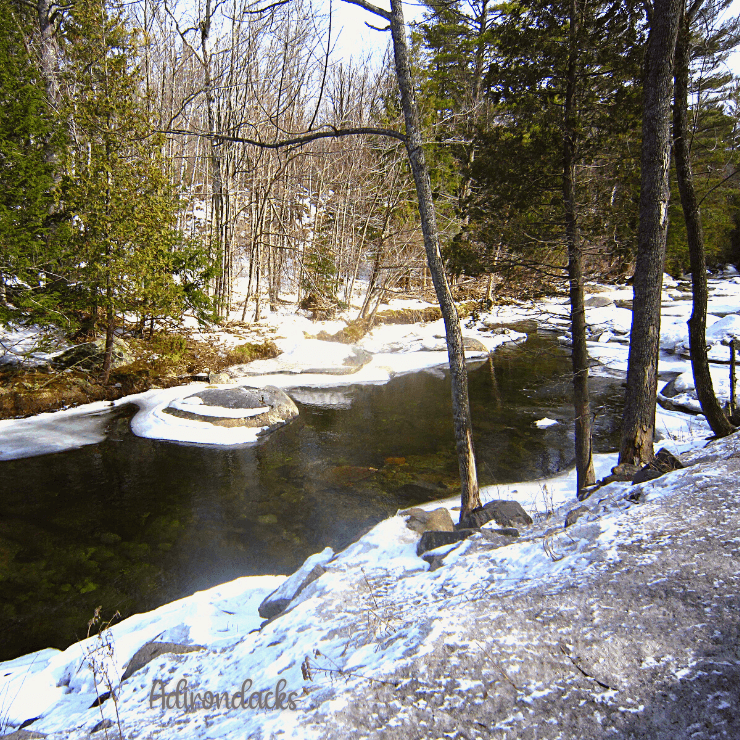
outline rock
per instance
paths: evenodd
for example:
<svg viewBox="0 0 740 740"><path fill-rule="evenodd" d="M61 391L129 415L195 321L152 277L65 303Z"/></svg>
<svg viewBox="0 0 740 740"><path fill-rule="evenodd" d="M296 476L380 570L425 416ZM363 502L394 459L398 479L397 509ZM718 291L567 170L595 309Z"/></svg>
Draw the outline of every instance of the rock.
<svg viewBox="0 0 740 740"><path fill-rule="evenodd" d="M605 296L596 295L588 298L584 302L584 306L588 308L600 308L614 305L614 301L611 299Z"/></svg>
<svg viewBox="0 0 740 740"><path fill-rule="evenodd" d="M485 540L495 548L503 547L511 544L515 539L519 537L519 533L517 529L513 528L491 529L483 528L480 531Z"/></svg>
<svg viewBox="0 0 740 740"><path fill-rule="evenodd" d="M91 735L102 730L107 729L113 727L113 723L112 720L106 718L98 722L90 731Z"/></svg>
<svg viewBox="0 0 740 740"><path fill-rule="evenodd" d="M210 388L174 401L164 409L163 413L180 418L204 422L223 427L243 427L258 428L265 427L270 431L289 422L299 414L298 409L290 397L282 390L273 386L267 386L261 389L252 389L240 387L218 389Z"/></svg>
<svg viewBox="0 0 740 740"><path fill-rule="evenodd" d="M2 740L39 740L48 737L44 734L36 731L31 731L20 729L6 735L2 735Z"/></svg>
<svg viewBox="0 0 740 740"><path fill-rule="evenodd" d="M302 342L291 350L275 358L259 360L226 368L223 372L234 378L271 374L303 374L310 373L340 375L354 374L372 359L372 354L357 346L313 339Z"/></svg>
<svg viewBox="0 0 740 740"><path fill-rule="evenodd" d="M407 464L405 457L389 457L384 460L385 465L389 465L402 466Z"/></svg>
<svg viewBox="0 0 740 740"><path fill-rule="evenodd" d="M56 368L76 368L90 371L102 368L105 350L105 339L101 338L92 342L76 345L62 352L54 357L51 362ZM115 369L133 362L134 358L126 342L118 337L114 337L111 364L111 368Z"/></svg>
<svg viewBox="0 0 740 740"><path fill-rule="evenodd" d="M463 346L464 350L469 351L483 352L488 353L488 349L479 339L472 337L465 336L463 339Z"/></svg>
<svg viewBox="0 0 740 740"><path fill-rule="evenodd" d="M517 501L506 501L496 500L488 503L484 506L474 510L460 521L456 527L460 529L469 528L478 528L494 519L500 527L526 527L534 522Z"/></svg>
<svg viewBox="0 0 740 740"><path fill-rule="evenodd" d="M231 375L225 372L210 372L208 376L208 382L215 385L224 384L229 384L234 382L234 378L231 377Z"/></svg>
<svg viewBox="0 0 740 740"><path fill-rule="evenodd" d="M284 612L292 600L296 598L305 588L316 580L326 571L325 565L334 557L334 552L329 546L322 551L309 557L297 571L290 576L273 592L264 599L258 609L259 615L265 619L271 619Z"/></svg>
<svg viewBox="0 0 740 740"><path fill-rule="evenodd" d="M428 558L425 555L421 558L430 564L429 572L434 571L438 569L444 565L444 561L443 557L437 556L432 556Z"/></svg>
<svg viewBox="0 0 740 740"><path fill-rule="evenodd" d="M477 532L477 529L459 529L454 531L427 531L423 533L417 547L417 555L421 555L427 551L435 549L444 545L452 544L466 539Z"/></svg>
<svg viewBox="0 0 740 740"><path fill-rule="evenodd" d="M205 647L198 645L187 645L179 643L165 642L156 642L152 641L147 643L137 650L130 660L121 678L122 682L128 679L135 673L160 655L168 653L177 654L184 654L201 650L205 650ZM103 696L101 695L97 701L98 703L102 703Z"/></svg>
<svg viewBox="0 0 740 740"><path fill-rule="evenodd" d="M602 482L604 485L613 482L630 482L635 475L639 471L639 467L628 463L622 463L612 468L611 475L604 478Z"/></svg>
<svg viewBox="0 0 740 740"><path fill-rule="evenodd" d="M682 462L665 448L661 448L650 463L637 472L632 479L632 484L637 484L658 478L666 473L681 469L685 467Z"/></svg>
<svg viewBox="0 0 740 740"><path fill-rule="evenodd" d="M455 530L454 524L448 510L442 507L431 511L427 511L420 508L415 507L406 512L409 516L406 522L406 526L413 531L420 533L428 531L435 531L450 532Z"/></svg>
<svg viewBox="0 0 740 740"><path fill-rule="evenodd" d="M565 520L564 527L566 528L575 524L578 519L582 516L592 512L588 507L582 505L568 512Z"/></svg>
<svg viewBox="0 0 740 740"><path fill-rule="evenodd" d="M334 467L327 473L327 482L334 486L343 487L350 487L358 483L371 477L377 473L379 469L372 467L368 467L345 465Z"/></svg>

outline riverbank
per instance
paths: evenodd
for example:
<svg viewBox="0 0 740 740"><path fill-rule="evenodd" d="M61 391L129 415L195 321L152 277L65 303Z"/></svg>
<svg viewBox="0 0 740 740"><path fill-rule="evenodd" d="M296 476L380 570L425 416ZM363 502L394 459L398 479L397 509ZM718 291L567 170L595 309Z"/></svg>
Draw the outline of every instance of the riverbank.
<svg viewBox="0 0 740 740"><path fill-rule="evenodd" d="M255 442L266 429L220 428L212 420L182 419L170 413L200 400L195 397L205 386L259 388L275 386L291 392L301 388L337 387L365 383L385 383L393 376L446 364L447 358L443 320L403 323L416 318L432 318L434 307L419 301L397 300L391 302L384 319L350 344L347 335L349 316L329 321L312 321L304 313L282 307L251 327L203 331L194 326L188 327L195 346L209 346L210 368L201 368L202 382L184 383L172 376L165 386L108 400L109 409L132 402L141 408L131 425L136 435L189 443L236 445ZM503 344L522 341L526 335L511 328L525 322L556 334L565 345L569 342L569 305L567 299L553 298L490 307L488 312L475 311L462 322L468 360L481 359ZM667 407L695 414L700 411L694 390L688 350L687 320L691 312L690 286L665 276L662 303L659 374L661 380L659 401ZM54 414L43 414L23 420L0 420L0 460L58 451L101 440L100 417L105 401ZM589 285L586 313L592 376L621 377L626 372L631 314L631 287ZM707 330L711 371L719 400L729 402L729 339L740 338L740 277L733 268L710 279ZM273 348L264 357L277 356L276 360L261 360L229 366L228 358L238 358L238 347ZM15 338L17 347L32 340L24 335ZM40 353L36 360L48 361L49 353ZM122 395L124 388L110 390Z"/></svg>
<svg viewBox="0 0 740 740"><path fill-rule="evenodd" d="M243 578L131 618L63 651L47 650L0 665L4 681L0 704L4 731L24 730L12 737L89 738L106 726L109 737L146 738L422 738L455 737L538 738L613 737L730 738L738 735L740 688L740 578L737 567L737 532L740 525L740 435L704 446L699 440L672 446L688 467L644 484L610 483L588 500L575 525L563 527L567 514L579 505L572 500L572 473L545 481L487 488L483 499L519 500L534 522L504 547L485 531L437 553L443 560L434 570L416 554L420 535L407 528L403 513L384 521L341 553L322 553L320 575L292 599L281 615L265 623L257 611L264 598L286 580L282 577ZM598 456L597 465L602 476L615 461L613 456ZM95 707L110 680L116 694ZM455 516L455 499L424 506L446 508ZM221 697L218 708L206 691Z"/></svg>

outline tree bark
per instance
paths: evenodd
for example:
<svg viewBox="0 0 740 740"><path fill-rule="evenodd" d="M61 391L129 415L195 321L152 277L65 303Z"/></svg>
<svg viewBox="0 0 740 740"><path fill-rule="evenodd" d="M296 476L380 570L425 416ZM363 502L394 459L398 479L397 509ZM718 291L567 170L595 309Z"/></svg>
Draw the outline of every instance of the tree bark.
<svg viewBox="0 0 740 740"><path fill-rule="evenodd" d="M474 509L481 505L477 478L468 395L468 385L461 330L456 309L446 277L438 243L438 234L429 173L422 146L421 128L413 89L406 33L401 0L391 0L390 23L394 49L396 72L399 87L407 137L406 147L416 187L426 254L436 294L445 323L452 390L453 419L461 483L461 519Z"/></svg>
<svg viewBox="0 0 740 740"><path fill-rule="evenodd" d="M690 68L690 43L691 15L683 10L676 48L674 83L673 129L674 157L678 184L686 228L692 279L693 306L691 316L688 323L690 354L695 387L702 410L714 434L720 437L730 435L735 429L725 414L714 392L707 354L706 335L706 321L708 294L705 251L701 217L691 169L689 124L688 120ZM698 3L692 9L698 9Z"/></svg>
<svg viewBox="0 0 740 740"><path fill-rule="evenodd" d="M668 219L669 181L668 177L671 151L670 123L674 56L682 0L654 0L649 7L650 27L646 57L646 71L644 80L641 158L641 185L639 209L638 245L634 281L634 299L620 457L620 463L643 464L652 460L656 408L662 278L665 255Z"/></svg>
<svg viewBox="0 0 740 740"><path fill-rule="evenodd" d="M570 0L569 50L564 115L563 150L563 190L566 240L568 249L568 266L571 309L572 358L575 423L575 450L577 477L577 497L581 497L585 488L596 483L592 457L592 435L588 377L589 373L584 298L583 253L578 226L576 207L576 159L577 155L576 92L578 77L578 42L579 24L577 0Z"/></svg>

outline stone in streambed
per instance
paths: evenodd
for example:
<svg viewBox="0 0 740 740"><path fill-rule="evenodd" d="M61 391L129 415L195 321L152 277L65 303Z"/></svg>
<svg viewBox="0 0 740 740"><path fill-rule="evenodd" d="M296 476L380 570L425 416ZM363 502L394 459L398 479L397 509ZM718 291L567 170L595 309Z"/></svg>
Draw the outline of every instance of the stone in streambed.
<svg viewBox="0 0 740 740"><path fill-rule="evenodd" d="M181 399L177 399L164 409L163 413L179 418L209 423L221 427L238 427L265 428L270 431L289 422L298 415L298 409L290 397L282 390L273 386L267 386L261 389L253 389L241 387L213 389L207 389Z"/></svg>

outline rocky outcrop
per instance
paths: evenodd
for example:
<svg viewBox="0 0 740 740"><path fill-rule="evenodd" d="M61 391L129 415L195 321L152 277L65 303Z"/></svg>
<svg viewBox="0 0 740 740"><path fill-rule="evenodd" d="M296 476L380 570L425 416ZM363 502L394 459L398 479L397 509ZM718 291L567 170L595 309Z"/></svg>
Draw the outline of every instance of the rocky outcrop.
<svg viewBox="0 0 740 740"><path fill-rule="evenodd" d="M205 648L199 645L187 645L179 643L165 642L156 642L152 641L145 644L137 650L130 660L121 678L122 682L126 680L139 670L156 658L163 654L169 653L174 654L182 654L204 650Z"/></svg>

